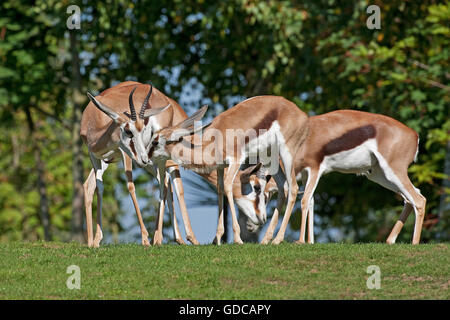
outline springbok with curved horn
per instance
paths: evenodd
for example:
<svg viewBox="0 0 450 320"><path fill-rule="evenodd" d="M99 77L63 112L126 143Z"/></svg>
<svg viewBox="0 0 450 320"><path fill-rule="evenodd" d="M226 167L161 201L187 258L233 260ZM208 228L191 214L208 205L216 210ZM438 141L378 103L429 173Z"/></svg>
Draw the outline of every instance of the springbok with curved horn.
<svg viewBox="0 0 450 320"><path fill-rule="evenodd" d="M394 226L387 240L389 244L395 243L397 237L410 213L414 210L416 217L412 244L419 244L425 211L426 199L410 181L407 171L410 164L416 159L418 152L418 134L412 129L392 118L377 114L351 110L340 110L320 115L309 117L309 128L310 132L306 140L295 157L294 166L298 179L303 181L305 188L302 200L302 219L300 237L298 243L305 243L305 236L306 222L308 217L308 242L313 243L314 239L313 225L314 203L313 194L321 176L329 172L354 173L364 175L370 180L392 191L401 195L404 200L404 207L399 219ZM278 204L262 243L267 243L272 239L273 233L278 221L278 212L283 206L283 192L279 192ZM271 180L266 186L266 194L276 190L284 190L278 183ZM273 243L277 244L283 240L285 227L281 227ZM249 221L250 229L257 229L256 225Z"/></svg>
<svg viewBox="0 0 450 320"><path fill-rule="evenodd" d="M215 239L215 243L220 244L224 229L223 212L223 191L227 196L233 220L234 243L242 243L239 226L236 216L233 197L233 183L240 168L247 158L253 155L263 153L269 149L275 152L277 156L274 160L278 170L279 159L285 168L289 192L288 197L288 203L285 216L289 216L295 203L298 188L293 167L293 159L300 146L306 138L307 130L307 116L293 103L281 97L271 96L261 96L247 99L219 115L210 123L206 129L195 127L195 122L201 119L206 111L205 106L193 115L175 126L164 128L156 132L153 136L149 153L153 162L157 163L159 168L164 168L167 160L171 159L176 163L194 171L205 174L217 170L217 186L219 197L219 221ZM255 214L248 217L256 223L264 223L266 219L264 199L257 198L263 206L258 206ZM264 191L265 179L258 179ZM260 164L251 170L260 171ZM274 175L284 174L280 169ZM194 133L202 131L201 137ZM269 163L263 163L265 167ZM162 221L158 219L161 226Z"/></svg>
<svg viewBox="0 0 450 320"><path fill-rule="evenodd" d="M146 150L153 131L172 124L173 114L169 99L157 90L153 94L153 85L144 97L138 117L134 106L133 95L143 96L146 85L135 82L125 82L102 92L98 98L89 93L87 94L91 101L83 112L80 134L88 147L93 168L84 184L87 234L88 246L98 247L102 238L101 221L103 187L102 176L110 163L123 159L128 183L127 184L136 212L140 225L143 245L149 245L148 238L148 233L144 225L136 197L134 184L132 178L132 158L141 166L148 164L149 160ZM183 197L178 194L183 190L177 167L172 162L170 171L175 173L174 181L186 229L187 239L193 243L198 244L192 231ZM95 189L97 189L98 202L97 227L95 238L93 238L92 217L92 200ZM149 98L153 105L167 105L161 108L149 108ZM151 166L145 166L146 170L154 174ZM123 102L128 97L129 110ZM176 241L184 243L180 236ZM163 179L164 183L168 183L168 179ZM169 204L169 209L174 208Z"/></svg>

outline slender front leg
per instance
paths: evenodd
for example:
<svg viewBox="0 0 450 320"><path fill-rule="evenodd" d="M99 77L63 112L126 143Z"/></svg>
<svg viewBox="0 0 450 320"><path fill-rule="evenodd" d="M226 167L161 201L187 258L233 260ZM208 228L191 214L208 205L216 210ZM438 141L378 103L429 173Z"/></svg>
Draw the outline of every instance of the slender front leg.
<svg viewBox="0 0 450 320"><path fill-rule="evenodd" d="M102 204L104 188L103 183L102 177L108 166L108 164L103 161L100 161L100 168L96 168L96 174L97 208L97 221L96 232L94 240L93 247L98 248L103 237L102 228Z"/></svg>
<svg viewBox="0 0 450 320"><path fill-rule="evenodd" d="M267 230L266 233L260 243L263 244L268 244L272 240L275 229L278 223L279 214L284 206L287 195L287 189L284 188L286 180L284 174L282 170L278 170L278 171L273 177L277 185L278 192L277 201L277 207L274 211L273 215Z"/></svg>
<svg viewBox="0 0 450 320"><path fill-rule="evenodd" d="M161 245L163 238L163 222L165 207L165 202L167 190L165 186L166 176L165 163L158 163L157 175L160 189L158 215L156 223L156 227L153 239L153 245Z"/></svg>
<svg viewBox="0 0 450 320"><path fill-rule="evenodd" d="M218 180L217 182L218 200L219 213L218 218L218 223L216 235L213 242L214 244L219 245L221 244L221 237L223 236L224 232L224 217L223 206L224 184L224 170L223 168L219 168L218 170L217 168L217 174Z"/></svg>
<svg viewBox="0 0 450 320"><path fill-rule="evenodd" d="M171 217L174 234L175 240L178 244L185 244L179 230L177 219L173 204L173 199L172 184L168 178L168 174L167 176L166 183L167 195L167 202L169 209L170 215Z"/></svg>
<svg viewBox="0 0 450 320"><path fill-rule="evenodd" d="M320 177L318 170L311 169L308 175L308 179L306 184L304 193L301 202L301 209L302 213L300 235L299 240L295 243L303 244L305 243L306 225L308 213L310 210L310 203L314 193L316 187ZM310 223L314 223L312 222L313 217L311 217Z"/></svg>
<svg viewBox="0 0 450 320"><path fill-rule="evenodd" d="M288 194L288 201L284 217L283 218L282 223L276 237L272 242L272 244L277 244L281 243L284 239L284 235L296 200L298 190L298 186L293 168L289 165L283 162L284 167L286 171L291 173L287 175L288 189L289 187Z"/></svg>
<svg viewBox="0 0 450 320"><path fill-rule="evenodd" d="M93 235L92 212L92 205L93 197L96 187L95 175L95 171L96 170L92 169L88 177L83 185L84 191L84 199L85 207L86 223L87 237L88 247L93 247Z"/></svg>
<svg viewBox="0 0 450 320"><path fill-rule="evenodd" d="M310 244L314 244L314 196L312 196L310 200L308 212L308 219L307 217L308 225L308 243Z"/></svg>
<svg viewBox="0 0 450 320"><path fill-rule="evenodd" d="M178 199L185 229L186 233L186 239L193 244L198 245L199 243L196 238L192 229L189 217L187 211L186 205L184 197L184 189L183 187L179 169L178 167L170 167L169 169L175 189L176 194Z"/></svg>
<svg viewBox="0 0 450 320"><path fill-rule="evenodd" d="M233 194L232 190L234 179L240 167L240 164L236 163L234 164L230 164L226 171L224 179L224 188L228 201L231 213L234 237L234 243L243 244L240 235L240 227L237 218L236 211L234 203Z"/></svg>
<svg viewBox="0 0 450 320"><path fill-rule="evenodd" d="M140 227L141 231L142 245L146 246L150 246L148 238L148 232L143 221L143 220L137 200L135 192L135 186L133 181L132 172L132 161L130 157L124 152L122 152L123 157L124 165L127 181L127 187L133 202Z"/></svg>

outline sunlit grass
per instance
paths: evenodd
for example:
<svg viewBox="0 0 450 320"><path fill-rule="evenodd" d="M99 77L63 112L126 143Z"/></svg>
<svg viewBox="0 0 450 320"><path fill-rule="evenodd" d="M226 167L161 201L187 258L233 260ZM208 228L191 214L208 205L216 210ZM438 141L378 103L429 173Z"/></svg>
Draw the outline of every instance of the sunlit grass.
<svg viewBox="0 0 450 320"><path fill-rule="evenodd" d="M0 243L0 299L449 299L450 271L450 246L446 244L420 245L400 244L390 246L383 244L330 244L298 245L284 243L278 246L263 246L254 244L211 246L186 246L168 245L146 248L134 244L106 245L98 249L91 249L75 243L39 243ZM69 275L65 272L69 265L78 265L81 271L81 289L69 290L65 284ZM377 290L368 290L366 283L368 277L367 268L371 265L378 265L381 271L381 288Z"/></svg>

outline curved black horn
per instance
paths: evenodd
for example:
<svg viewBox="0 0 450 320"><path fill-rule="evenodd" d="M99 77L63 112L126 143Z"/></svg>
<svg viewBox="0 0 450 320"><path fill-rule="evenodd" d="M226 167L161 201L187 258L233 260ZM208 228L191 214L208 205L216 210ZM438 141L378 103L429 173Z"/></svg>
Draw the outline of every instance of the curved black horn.
<svg viewBox="0 0 450 320"><path fill-rule="evenodd" d="M132 97L137 87L134 87L129 96L129 101L131 116L131 120L135 121L137 120L136 113L133 102L133 98Z"/></svg>
<svg viewBox="0 0 450 320"><path fill-rule="evenodd" d="M147 95L144 100L140 110L139 117L140 119L144 119L145 112L146 106L148 103L150 97L152 93L153 87L151 83L150 85L150 89Z"/></svg>

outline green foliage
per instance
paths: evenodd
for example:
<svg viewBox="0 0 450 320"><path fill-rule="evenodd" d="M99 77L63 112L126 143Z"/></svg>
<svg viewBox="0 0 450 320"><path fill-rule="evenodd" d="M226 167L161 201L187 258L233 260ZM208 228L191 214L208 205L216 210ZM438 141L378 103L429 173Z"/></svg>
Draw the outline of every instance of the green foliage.
<svg viewBox="0 0 450 320"><path fill-rule="evenodd" d="M0 125L5 131L1 137L0 182L0 236L2 240L42 238L39 210L40 194L36 191L37 181L35 148L39 150L45 169L45 178L52 229L57 239L67 240L71 217L73 137L71 118L75 107L85 105L87 101L82 93L89 89L101 91L120 81L133 80L144 82L152 81L159 89L176 99L190 100L184 107L210 103L220 111L247 97L262 94L282 95L293 101L303 110L311 114L319 114L338 109L349 108L384 114L395 118L416 130L420 134L419 160L409 168L414 183L427 198L427 213L439 213L440 197L450 191L442 185L449 175L443 171L449 137L449 35L450 4L433 1L377 1L382 17L381 30L369 30L366 26L368 1L311 0L302 2L239 0L210 2L189 0L168 2L115 0L102 2L38 0L32 5L22 1L5 1L0 6ZM322 232L334 228L341 230L346 240L383 240L384 234L399 214L402 201L390 192L362 179L337 174L325 177L319 186L316 203ZM121 169L111 165L106 175L105 223L107 230L121 230L120 218L124 213L120 202L127 197ZM144 174L137 176L138 198L146 197L144 216L150 220L154 213L154 200L145 189L149 178ZM82 13L81 29L68 31L66 7L72 4L79 5ZM77 55L80 59L80 81L76 85L73 77L74 59ZM89 172L89 160L83 147L85 178ZM27 110L34 121L33 132L27 124ZM436 238L435 231L425 233L425 241ZM441 230L448 229L447 219L439 222ZM296 227L298 222L294 216L292 226ZM132 214L133 208L127 208L127 213Z"/></svg>

